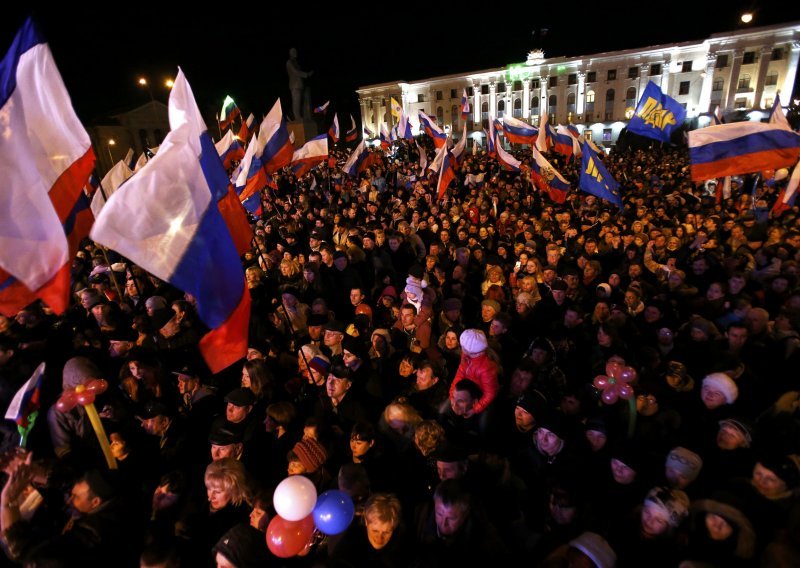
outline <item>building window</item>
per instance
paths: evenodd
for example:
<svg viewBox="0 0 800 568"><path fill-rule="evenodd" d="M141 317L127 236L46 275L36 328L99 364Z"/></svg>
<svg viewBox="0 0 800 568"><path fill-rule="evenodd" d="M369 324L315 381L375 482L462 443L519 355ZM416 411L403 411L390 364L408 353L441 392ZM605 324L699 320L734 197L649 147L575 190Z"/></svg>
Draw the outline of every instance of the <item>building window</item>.
<svg viewBox="0 0 800 568"><path fill-rule="evenodd" d="M626 90L626 107L630 107L635 106L636 94L636 87L631 87Z"/></svg>
<svg viewBox="0 0 800 568"><path fill-rule="evenodd" d="M603 130L602 140L604 143L607 142L611 142L612 140L612 129L608 128Z"/></svg>
<svg viewBox="0 0 800 568"><path fill-rule="evenodd" d="M747 108L747 99L745 98L737 98L736 97L734 107L735 105L735 109L743 109Z"/></svg>
<svg viewBox="0 0 800 568"><path fill-rule="evenodd" d="M750 82L751 78L749 74L743 74L739 79L737 88L740 90L745 89L749 89L750 87Z"/></svg>
<svg viewBox="0 0 800 568"><path fill-rule="evenodd" d="M540 89L540 79L533 79L531 82L531 89L536 90Z"/></svg>
<svg viewBox="0 0 800 568"><path fill-rule="evenodd" d="M443 107L439 106L436 112L437 124L442 125L444 124L444 114Z"/></svg>
<svg viewBox="0 0 800 568"><path fill-rule="evenodd" d="M679 95L687 95L689 94L690 86L690 81L682 81L679 85Z"/></svg>
<svg viewBox="0 0 800 568"><path fill-rule="evenodd" d="M450 92L450 98L453 99L458 98L457 89L451 89Z"/></svg>
<svg viewBox="0 0 800 568"><path fill-rule="evenodd" d="M498 83L496 88L496 92L499 93L505 93L506 91L506 84L504 83Z"/></svg>
<svg viewBox="0 0 800 568"><path fill-rule="evenodd" d="M552 76L550 77L549 78L549 87L557 87L558 85L558 77L556 76Z"/></svg>
<svg viewBox="0 0 800 568"><path fill-rule="evenodd" d="M628 78L631 79L638 78L639 74L639 68L635 66L631 67L629 67L628 72Z"/></svg>
<svg viewBox="0 0 800 568"><path fill-rule="evenodd" d="M585 139L590 141L593 140L593 132L589 128L585 128L582 133Z"/></svg>
<svg viewBox="0 0 800 568"><path fill-rule="evenodd" d="M771 60L774 61L782 60L784 57L784 49L780 47L776 48L773 48L771 56Z"/></svg>
<svg viewBox="0 0 800 568"><path fill-rule="evenodd" d="M722 91L724 82L723 79L715 79L712 84L712 91Z"/></svg>
<svg viewBox="0 0 800 568"><path fill-rule="evenodd" d="M483 102L481 106L481 111L482 119L484 119L488 118L488 113L489 107L488 102Z"/></svg>
<svg viewBox="0 0 800 568"><path fill-rule="evenodd" d="M750 51L744 53L742 64L751 64L755 63L755 58L756 52L754 51Z"/></svg>
<svg viewBox="0 0 800 568"><path fill-rule="evenodd" d="M552 94L549 98L548 104L549 108L548 107L548 112L551 116L556 114L557 106L557 96Z"/></svg>
<svg viewBox="0 0 800 568"><path fill-rule="evenodd" d="M586 105L586 110L588 114L594 112L595 96L595 91L587 91L585 99Z"/></svg>
<svg viewBox="0 0 800 568"><path fill-rule="evenodd" d="M460 107L457 105L453 105L451 108L451 123L454 125L458 124L458 122L460 115Z"/></svg>
<svg viewBox="0 0 800 568"><path fill-rule="evenodd" d="M513 111L513 116L516 117L521 117L522 115L522 103L521 99L517 98L514 102Z"/></svg>
<svg viewBox="0 0 800 568"><path fill-rule="evenodd" d="M470 87L467 88L467 93L469 97L473 97L474 95L474 88L470 86Z"/></svg>
<svg viewBox="0 0 800 568"><path fill-rule="evenodd" d="M577 73L573 73L568 75L568 85L576 85L578 81L577 80Z"/></svg>
<svg viewBox="0 0 800 568"><path fill-rule="evenodd" d="M651 64L650 69L650 75L661 75L662 71L662 65L660 64Z"/></svg>
<svg viewBox="0 0 800 568"><path fill-rule="evenodd" d="M515 91L519 91L523 90L523 88L522 81L518 80L515 80L513 83L513 90Z"/></svg>
<svg viewBox="0 0 800 568"><path fill-rule="evenodd" d="M615 97L615 90L613 89L608 89L606 93L606 101L614 101Z"/></svg>
<svg viewBox="0 0 800 568"><path fill-rule="evenodd" d="M539 102L539 98L538 96L534 96L531 100L531 107L532 113L535 112L538 114Z"/></svg>
<svg viewBox="0 0 800 568"><path fill-rule="evenodd" d="M481 85L481 94L486 95L490 94L489 93L489 85L487 84L483 84L485 85Z"/></svg>
<svg viewBox="0 0 800 568"><path fill-rule="evenodd" d="M693 63L692 61L684 61L682 64L682 71L680 72L691 72Z"/></svg>
<svg viewBox="0 0 800 568"><path fill-rule="evenodd" d="M728 54L718 54L717 57L716 61L715 66L716 69L720 69L724 68L728 66Z"/></svg>
<svg viewBox="0 0 800 568"><path fill-rule="evenodd" d="M771 72L766 75L765 82L765 86L773 86L777 85L778 81L778 73L776 72Z"/></svg>
<svg viewBox="0 0 800 568"><path fill-rule="evenodd" d="M436 91L436 100L439 101L443 99L443 93L441 90L437 90L439 91Z"/></svg>
<svg viewBox="0 0 800 568"><path fill-rule="evenodd" d="M616 80L617 76L617 74L616 69L609 69L607 72L607 80L609 81Z"/></svg>
<svg viewBox="0 0 800 568"><path fill-rule="evenodd" d="M424 94L418 94L417 97L417 102L419 103L423 103L425 102L425 98Z"/></svg>
<svg viewBox="0 0 800 568"><path fill-rule="evenodd" d="M614 89L608 89L606 93L605 114L605 120L612 120L613 116L613 109L614 105L615 93Z"/></svg>
<svg viewBox="0 0 800 568"><path fill-rule="evenodd" d="M586 81L591 83L592 82L596 82L596 72L594 71L589 71L591 72L587 72Z"/></svg>
<svg viewBox="0 0 800 568"><path fill-rule="evenodd" d="M504 116L505 108L505 101L502 100L498 102L497 109L497 116L501 118Z"/></svg>
<svg viewBox="0 0 800 568"><path fill-rule="evenodd" d="M568 113L574 113L576 110L576 97L575 93L570 93L568 94L567 99L567 107Z"/></svg>
<svg viewBox="0 0 800 568"><path fill-rule="evenodd" d="M774 103L774 99L772 98L765 98L763 108L770 108L772 107Z"/></svg>

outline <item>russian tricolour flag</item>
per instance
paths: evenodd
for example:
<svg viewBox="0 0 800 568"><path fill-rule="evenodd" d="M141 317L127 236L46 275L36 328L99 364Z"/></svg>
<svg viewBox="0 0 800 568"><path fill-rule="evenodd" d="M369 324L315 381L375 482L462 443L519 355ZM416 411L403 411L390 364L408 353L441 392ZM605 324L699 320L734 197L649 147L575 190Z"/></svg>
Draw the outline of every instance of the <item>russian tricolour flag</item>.
<svg viewBox="0 0 800 568"><path fill-rule="evenodd" d="M533 180L535 184L541 191L546 192L553 201L557 203L563 203L566 199L570 186L560 173L556 171L541 153L534 147L532 151L534 159L531 166Z"/></svg>
<svg viewBox="0 0 800 568"><path fill-rule="evenodd" d="M250 135L253 131L253 127L255 123L255 119L254 114L250 113L246 121L242 122L240 129L236 136L236 137L241 143L246 144L249 139Z"/></svg>
<svg viewBox="0 0 800 568"><path fill-rule="evenodd" d="M233 161L240 161L244 156L245 151L241 144L231 130L228 130L221 140L215 144L216 149L223 163L223 167L227 170L230 168Z"/></svg>
<svg viewBox="0 0 800 568"><path fill-rule="evenodd" d="M338 113L334 115L333 121L329 129L328 134L332 139L334 144L338 143L340 139L340 129L338 119Z"/></svg>
<svg viewBox="0 0 800 568"><path fill-rule="evenodd" d="M292 159L292 167L297 177L301 177L316 165L325 161L328 157L328 150L327 135L323 134L312 139L295 152Z"/></svg>
<svg viewBox="0 0 800 568"><path fill-rule="evenodd" d="M221 109L219 121L220 123L220 128L224 130L224 129L229 127L240 113L240 111L238 107L230 96L226 96Z"/></svg>
<svg viewBox="0 0 800 568"><path fill-rule="evenodd" d="M800 156L800 136L783 125L747 121L712 126L688 132L691 166L691 174L693 181L700 181L727 176L749 173L792 166Z"/></svg>
<svg viewBox="0 0 800 568"><path fill-rule="evenodd" d="M201 339L200 350L211 370L218 372L243 357L247 348L250 298L233 238L218 207L216 196L228 193L228 181L184 73L179 70L169 101L170 131L156 156L109 199L91 232L92 239L118 252L161 279L196 297L198 316L211 331Z"/></svg>
<svg viewBox="0 0 800 568"><path fill-rule="evenodd" d="M512 171L520 171L521 162L513 157L513 156L503 149L501 144L498 144L496 140L495 140L493 145L496 151L498 161L504 169Z"/></svg>
<svg viewBox="0 0 800 568"><path fill-rule="evenodd" d="M261 158L266 173L271 174L290 164L294 151L282 109L280 99L278 99L261 124L259 132L259 139L262 143L263 151Z"/></svg>
<svg viewBox="0 0 800 568"><path fill-rule="evenodd" d="M0 311L10 317L39 297L59 314L68 307L71 251L67 233L88 227L83 221L90 213L83 189L95 163L89 137L72 109L71 102L49 48L32 21L28 20L21 28L0 65L0 164L3 188L0 192Z"/></svg>
<svg viewBox="0 0 800 568"><path fill-rule="evenodd" d="M470 111L470 107L466 89L463 89L461 103L461 117L465 122L468 118Z"/></svg>
<svg viewBox="0 0 800 568"><path fill-rule="evenodd" d="M325 103L321 105L314 108L313 112L317 114L321 114L325 113L330 103L330 101L326 101Z"/></svg>
<svg viewBox="0 0 800 568"><path fill-rule="evenodd" d="M28 426L28 419L33 412L37 411L40 407L40 391L45 371L45 363L41 362L33 374L22 386L17 392L13 398L5 414L5 419L13 421L18 425L24 427Z"/></svg>
<svg viewBox="0 0 800 568"><path fill-rule="evenodd" d="M435 122L432 117L420 110L418 114L420 125L425 133L429 135L433 140L435 148L440 148L446 144L447 136Z"/></svg>
<svg viewBox="0 0 800 568"><path fill-rule="evenodd" d="M512 117L503 117L503 131L506 138L511 143L534 145L538 132L536 128L522 121Z"/></svg>

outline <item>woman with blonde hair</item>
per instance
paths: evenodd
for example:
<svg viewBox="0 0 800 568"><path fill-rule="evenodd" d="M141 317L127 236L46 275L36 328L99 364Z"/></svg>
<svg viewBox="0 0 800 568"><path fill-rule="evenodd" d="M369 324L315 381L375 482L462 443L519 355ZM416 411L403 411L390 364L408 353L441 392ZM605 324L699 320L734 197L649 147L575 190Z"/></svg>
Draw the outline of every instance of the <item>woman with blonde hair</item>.
<svg viewBox="0 0 800 568"><path fill-rule="evenodd" d="M205 524L206 530L199 542L210 543L217 542L229 529L240 523L248 523L253 499L253 495L251 490L247 473L243 464L238 460L231 458L225 458L218 461L214 461L207 466L204 477L208 501L208 516Z"/></svg>

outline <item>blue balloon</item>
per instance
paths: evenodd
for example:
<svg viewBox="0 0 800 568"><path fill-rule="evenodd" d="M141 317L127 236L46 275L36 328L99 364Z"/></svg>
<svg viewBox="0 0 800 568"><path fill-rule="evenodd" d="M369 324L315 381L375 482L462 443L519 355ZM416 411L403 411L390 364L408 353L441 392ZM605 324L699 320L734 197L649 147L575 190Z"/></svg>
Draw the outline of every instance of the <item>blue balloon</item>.
<svg viewBox="0 0 800 568"><path fill-rule="evenodd" d="M354 516L354 505L352 499L344 492L337 490L330 490L320 494L312 513L315 525L321 532L327 535L334 535L339 534L346 530L352 521Z"/></svg>

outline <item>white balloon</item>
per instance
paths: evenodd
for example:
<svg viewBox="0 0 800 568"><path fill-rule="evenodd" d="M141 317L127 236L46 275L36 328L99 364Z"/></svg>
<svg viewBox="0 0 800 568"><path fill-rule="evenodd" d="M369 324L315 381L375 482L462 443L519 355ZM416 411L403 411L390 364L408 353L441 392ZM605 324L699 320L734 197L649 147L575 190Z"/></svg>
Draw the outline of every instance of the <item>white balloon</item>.
<svg viewBox="0 0 800 568"><path fill-rule="evenodd" d="M294 475L285 479L276 487L273 497L273 504L276 511L280 516L288 521L299 521L310 515L316 503L317 493L315 486L309 479L301 475Z"/></svg>
<svg viewBox="0 0 800 568"><path fill-rule="evenodd" d="M788 169L786 168L781 168L776 171L774 175L774 180L778 181L782 180L788 177L789 173Z"/></svg>

